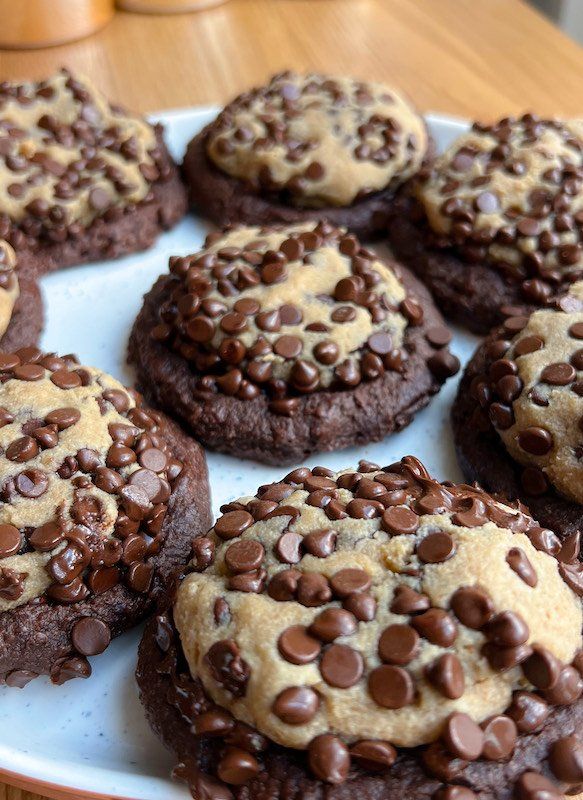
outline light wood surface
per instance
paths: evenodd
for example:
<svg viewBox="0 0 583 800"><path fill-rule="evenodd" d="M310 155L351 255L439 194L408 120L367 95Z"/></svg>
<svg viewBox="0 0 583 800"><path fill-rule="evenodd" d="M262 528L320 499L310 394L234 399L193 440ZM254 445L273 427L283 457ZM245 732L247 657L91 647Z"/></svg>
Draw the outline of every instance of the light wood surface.
<svg viewBox="0 0 583 800"><path fill-rule="evenodd" d="M245 87L262 82L270 73L288 67L344 73L392 83L406 90L423 110L438 110L482 120L530 109L542 114L583 116L582 76L583 51L520 0L232 0L224 6L187 15L150 17L119 12L105 29L88 39L69 45L37 51L0 52L0 80L46 76L63 64L92 78L110 97L138 111L223 102ZM38 796L0 785L0 800L39 800Z"/></svg>

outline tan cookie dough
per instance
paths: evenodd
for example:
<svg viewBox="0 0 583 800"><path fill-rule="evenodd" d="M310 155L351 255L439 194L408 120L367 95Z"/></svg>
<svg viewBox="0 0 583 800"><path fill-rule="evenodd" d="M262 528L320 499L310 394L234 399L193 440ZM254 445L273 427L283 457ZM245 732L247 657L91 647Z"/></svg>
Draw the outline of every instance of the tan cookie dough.
<svg viewBox="0 0 583 800"><path fill-rule="evenodd" d="M583 501L583 280L573 285L563 303L570 311L552 309L540 310L532 314L526 326L513 340L510 348L504 357L516 365L516 375L520 380L519 393L512 402L513 424L505 429L498 427L498 433L512 457L525 466L535 466L541 469L554 488L562 495L579 503Z"/></svg>
<svg viewBox="0 0 583 800"><path fill-rule="evenodd" d="M304 207L346 206L363 196L390 187L395 188L417 172L425 156L428 139L425 123L408 101L395 90L379 84L313 74L303 76L287 72L273 77L267 86L244 93L226 107L212 128L207 141L208 155L219 168L231 176L245 180L257 189L289 191L293 203Z"/></svg>
<svg viewBox="0 0 583 800"><path fill-rule="evenodd" d="M35 220L27 224L59 229L77 223L86 227L97 217L117 206L125 206L145 199L152 183L159 175L155 157L157 145L155 133L151 125L116 108L86 79L75 78L65 70L40 83L4 84L0 87L0 211L16 223Z"/></svg>
<svg viewBox="0 0 583 800"><path fill-rule="evenodd" d="M320 734L331 732L348 744L361 740L384 740L400 746L413 747L437 740L451 712L465 712L478 723L508 708L514 690L527 686L519 667L496 673L481 652L487 640L484 631L465 627L450 610L454 593L462 587L482 587L490 597L494 613L513 612L528 625L528 643L542 645L564 663L569 663L581 646L582 604L562 580L554 558L535 549L525 531L532 520L468 487L442 489L437 482L421 477L422 492L414 480L405 491L387 486L394 499L386 497L382 516L363 518L365 500L353 500L368 493L382 501L378 479L387 474L375 471L357 476L353 485L363 480L362 491L339 488L334 496L345 517L329 516L316 493L331 491L329 481L336 482L343 472L312 480L311 493L296 486L278 503L296 512L252 522L237 536L231 512L251 510L258 501L245 498L230 506L209 537L216 550L214 563L202 572L192 572L180 586L173 614L192 675L200 678L208 695L219 706L283 746L304 749ZM342 608L343 587L335 588L335 577L343 569L360 570L370 579L371 587L363 590L377 602L374 620L357 622L354 632L335 638L334 645L349 646L362 660L363 675L347 688L337 688L324 677L324 656L303 664L290 663L277 644L289 626L310 626L324 610ZM415 700L395 709L380 706L372 697L368 682L372 671L381 665L379 639L390 624L414 624L415 617L391 611L397 587L408 587L426 596L432 608L446 610L458 633L447 647L420 636L414 657L404 666L415 684ZM269 586L274 576L291 568L282 561L282 533L298 534L301 558L290 564L302 575L326 576L332 589L332 597L314 607L298 600L276 602L267 591L233 590L233 570L239 566L231 548L239 542L260 542L265 554L257 571L266 570L260 586ZM211 647L225 641L235 642L250 675L243 695L238 697L218 682L208 657ZM288 724L273 712L276 698L289 687L311 687L320 699L313 717L302 724ZM457 699L448 699L428 681L426 668L446 653L456 655L463 669L466 690ZM473 508L466 516L451 512L415 513L424 497L443 497L443 490L451 507ZM305 536L330 529L337 537L328 557L317 557ZM435 563L429 560L428 538L443 531L454 555ZM525 581L508 563L509 554L518 548L532 568ZM275 497L269 489L258 498ZM410 533L403 529L417 518ZM484 510L499 523L481 516ZM321 655L331 652L324 643ZM337 665L330 673L343 674Z"/></svg>
<svg viewBox="0 0 583 800"><path fill-rule="evenodd" d="M15 305L20 293L18 280L15 269L16 263L16 258L14 252L8 243L0 239L0 337L4 335L10 322Z"/></svg>
<svg viewBox="0 0 583 800"><path fill-rule="evenodd" d="M486 259L496 264L504 273L515 279L540 278L555 282L572 273L580 273L583 263L580 230L583 223L583 193L580 176L583 165L583 124L579 121L540 120L530 114L518 119L503 120L491 126L477 125L457 139L435 163L429 179L418 183L416 191L439 244L455 247L470 263Z"/></svg>
<svg viewBox="0 0 583 800"><path fill-rule="evenodd" d="M261 281L250 265L259 253L259 258L286 250L284 242L299 241L303 234L313 237L314 223L308 223L282 229L238 228L215 239L210 246L192 258L193 267L186 277L185 288L192 286L197 292L197 265L204 264L209 254L227 257L224 269L233 282L240 269L251 276L237 293L220 292L222 268L219 264L202 272L217 280L209 292L205 287L198 290L202 301L197 316L191 317L189 309L177 324L187 338L198 335L202 319L213 323L214 333L203 345L224 356L228 368L233 341L240 343L248 359L253 355L253 362L270 365L270 378L292 381L298 360L313 364L319 372L319 387L328 387L334 380L336 367L356 355L375 334L386 334L391 340L386 352L401 348L408 321L399 309L406 296L405 289L390 265L372 256L366 267L375 282L368 284L377 297L376 322L370 308L356 302L356 291L352 299L340 302L335 299L338 284L345 279L355 280L351 256L341 253L338 236L320 239L320 244L304 258L304 246L296 257L289 257L282 269L282 275L272 282ZM349 311L350 319L335 320L334 313L341 305ZM271 324L269 315L277 315L278 323ZM353 241L351 237L345 237L348 243Z"/></svg>

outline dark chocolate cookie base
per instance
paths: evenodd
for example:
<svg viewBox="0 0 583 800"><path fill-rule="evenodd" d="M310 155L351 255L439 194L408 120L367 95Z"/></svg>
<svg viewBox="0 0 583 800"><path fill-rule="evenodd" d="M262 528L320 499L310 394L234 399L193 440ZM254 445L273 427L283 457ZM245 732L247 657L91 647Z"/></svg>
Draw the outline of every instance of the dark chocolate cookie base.
<svg viewBox="0 0 583 800"><path fill-rule="evenodd" d="M261 766L258 776L243 786L229 786L230 795L223 792L228 788L221 783L222 793L200 792L200 796L211 800L231 797L235 800L365 800L430 800L442 783L427 773L422 765L420 750L413 750L401 755L389 772L375 774L354 768L345 783L333 787L318 780L309 772L305 753L270 744L258 757ZM148 624L140 645L137 672L141 700L152 728L167 748L176 755L178 761L194 762L204 775L213 775L222 745L220 739L201 739L191 732L191 723L169 700L173 692L173 679L167 668L173 653L163 653L156 643L155 634L157 622L154 617ZM473 762L450 782L470 787L481 800L511 800L517 778L529 769L551 777L547 764L547 758L553 741L582 729L583 721L583 699L571 706L553 709L541 731L534 735L521 735L511 760L499 763L483 761ZM181 687L192 694L195 704L206 699L201 683L181 674ZM180 669L186 671L183 655L179 651L176 658ZM183 708L190 707L185 697Z"/></svg>
<svg viewBox="0 0 583 800"><path fill-rule="evenodd" d="M188 205L186 190L181 180L179 171L167 151L162 136L162 128L156 130L159 145L166 154L170 175L166 180L151 184L152 199L148 202L143 202L127 207L121 217L114 221L107 221L104 217L98 218L77 238L67 238L64 242L27 241L21 236L13 240L7 236L18 256L19 262L31 261L29 269L39 275L66 267L108 259L112 259L147 249L153 245L160 234L176 225L187 211Z"/></svg>
<svg viewBox="0 0 583 800"><path fill-rule="evenodd" d="M476 481L489 492L497 493L511 500L522 500L528 507L532 515L540 524L549 528L562 538L583 528L583 506L563 498L551 489L538 496L528 495L523 488L520 478L523 468L507 452L498 434L471 394L470 387L474 377L486 372L491 361L487 355L487 347L496 337L495 331L478 349L466 367L452 411L452 421L457 455L462 471L468 481Z"/></svg>
<svg viewBox="0 0 583 800"><path fill-rule="evenodd" d="M370 238L384 230L393 212L396 192L392 188L381 191L345 207L327 207L315 209L301 208L286 204L277 198L259 194L249 189L245 182L224 173L211 162L206 153L206 138L213 124L201 132L189 143L183 164L183 171L188 187L191 204L201 213L220 227L236 224L261 225L292 224L325 219L335 226L347 228L362 239Z"/></svg>
<svg viewBox="0 0 583 800"><path fill-rule="evenodd" d="M403 270L403 284L417 297L425 312L422 325L408 328L404 344L410 355L403 373L386 372L382 377L345 391L322 391L299 398L299 405L290 417L270 412L266 394L247 402L220 393L206 399L196 399L195 387L198 376L183 358L149 336L149 332L157 323L158 309L164 300L169 279L163 275L146 296L143 307L134 325L129 342L129 360L137 369L137 386L153 404L181 420L197 439L210 449L276 465L299 463L313 452L331 451L379 440L409 424L414 414L426 405L443 383L427 367L427 360L435 351L426 341L425 332L428 328L444 324L427 291L407 270Z"/></svg>
<svg viewBox="0 0 583 800"><path fill-rule="evenodd" d="M12 316L8 327L0 341L0 350L12 352L23 347L36 345L42 332L44 319L44 311L41 293L37 282L34 278L23 275L19 275L20 294L14 307Z"/></svg>
<svg viewBox="0 0 583 800"><path fill-rule="evenodd" d="M159 553L147 560L154 565L154 577L148 593L137 593L121 583L99 595L92 595L88 600L68 605L62 604L30 603L0 614L0 679L13 670L26 670L36 674L49 674L56 661L64 656L75 655L70 636L73 625L81 618L88 616L100 619L110 628L112 638L134 626L150 612L157 597L168 587L174 572L182 567L188 558L193 538L207 531L211 527L210 500L206 462L202 449L171 420L165 418L161 430L176 455L184 464L183 471L176 480L163 527L166 537Z"/></svg>
<svg viewBox="0 0 583 800"><path fill-rule="evenodd" d="M412 199L403 196L395 206L395 212L388 224L389 241L396 256L406 264L430 289L436 302L447 318L460 323L475 333L484 335L509 316L502 311L505 306L519 307L527 313L535 307L526 303L519 284L505 280L498 271L484 264L470 264L463 262L450 250L431 249L426 246L422 223L415 222L418 212Z"/></svg>

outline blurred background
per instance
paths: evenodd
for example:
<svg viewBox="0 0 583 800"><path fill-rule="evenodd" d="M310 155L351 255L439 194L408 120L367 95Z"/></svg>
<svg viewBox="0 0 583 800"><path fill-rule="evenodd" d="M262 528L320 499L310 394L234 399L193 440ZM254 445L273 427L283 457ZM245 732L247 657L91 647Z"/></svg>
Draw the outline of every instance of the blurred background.
<svg viewBox="0 0 583 800"><path fill-rule="evenodd" d="M566 32L571 36L581 42L583 42L583 4L582 0L531 0L532 4L548 16Z"/></svg>

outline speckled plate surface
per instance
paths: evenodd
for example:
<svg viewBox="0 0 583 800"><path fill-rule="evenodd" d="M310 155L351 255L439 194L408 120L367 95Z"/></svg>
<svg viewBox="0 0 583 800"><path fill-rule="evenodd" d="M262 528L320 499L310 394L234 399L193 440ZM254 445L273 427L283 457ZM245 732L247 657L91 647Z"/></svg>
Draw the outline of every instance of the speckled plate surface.
<svg viewBox="0 0 583 800"><path fill-rule="evenodd" d="M22 690L0 688L0 779L51 797L87 797L130 798L134 800L184 800L189 796L185 787L169 779L173 762L150 731L143 716L134 679L136 649L141 630L135 630L115 641L102 656L93 659L93 675L89 681L73 681L56 688L43 678L34 681ZM166 271L168 256L192 253L199 247L208 228L204 222L189 215L176 229L164 235L150 251L118 260L71 269L48 276L42 281L47 307L47 323L42 344L47 351L76 352L84 363L102 368L128 384L133 380L125 359L127 337L144 295L159 274ZM461 479L455 460L448 413L457 387L454 379L445 388L405 431L373 446L310 458L309 465L323 464L333 469L356 465L360 457L385 465L409 453L417 455L438 478ZM210 453L208 458L215 513L223 502L245 494L253 494L257 486L279 478L291 468L274 468ZM155 115L166 126L167 140L175 157L180 161L187 143L215 114L212 109L193 109ZM428 115L428 121L440 150L468 126L463 121L437 115ZM472 353L478 339L457 330L452 348L464 363Z"/></svg>

